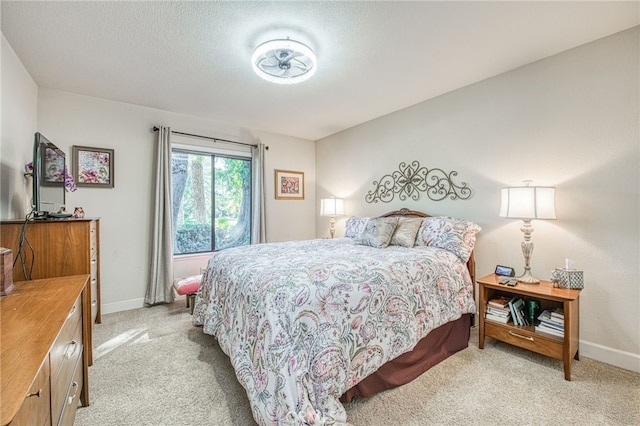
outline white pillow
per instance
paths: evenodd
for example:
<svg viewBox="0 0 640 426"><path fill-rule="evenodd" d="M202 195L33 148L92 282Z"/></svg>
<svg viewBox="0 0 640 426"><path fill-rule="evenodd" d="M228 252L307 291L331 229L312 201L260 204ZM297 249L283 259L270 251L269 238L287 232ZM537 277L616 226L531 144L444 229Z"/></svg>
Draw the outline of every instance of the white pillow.
<svg viewBox="0 0 640 426"><path fill-rule="evenodd" d="M462 261L467 262L475 245L476 235L482 228L473 222L449 217L439 216L424 218L415 241L415 246L432 246L442 248L456 254Z"/></svg>
<svg viewBox="0 0 640 426"><path fill-rule="evenodd" d="M375 218L369 219L362 231L354 241L358 244L379 248L383 248L388 246L398 222L398 217L382 217L380 218Z"/></svg>
<svg viewBox="0 0 640 426"><path fill-rule="evenodd" d="M370 217L362 217L352 216L346 221L345 228L345 237L354 238L358 237L364 228L366 224L369 221Z"/></svg>
<svg viewBox="0 0 640 426"><path fill-rule="evenodd" d="M390 245L394 245L406 247L413 247L415 243L417 233L422 223L422 218L411 218L401 217L390 241Z"/></svg>

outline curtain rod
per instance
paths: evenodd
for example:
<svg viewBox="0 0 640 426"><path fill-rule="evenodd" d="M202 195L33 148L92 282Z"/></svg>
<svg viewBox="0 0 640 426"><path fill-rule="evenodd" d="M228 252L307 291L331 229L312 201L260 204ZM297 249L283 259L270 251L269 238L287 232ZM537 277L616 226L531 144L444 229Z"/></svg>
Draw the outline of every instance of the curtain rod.
<svg viewBox="0 0 640 426"><path fill-rule="evenodd" d="M240 142L211 137L193 134L187 133L171 130L171 133L185 136L211 140L215 142L222 142L243 145L248 146L257 147L257 144L253 144ZM158 127L154 126L152 131L156 132L160 130ZM267 150L270 148L266 145L265 148Z"/></svg>

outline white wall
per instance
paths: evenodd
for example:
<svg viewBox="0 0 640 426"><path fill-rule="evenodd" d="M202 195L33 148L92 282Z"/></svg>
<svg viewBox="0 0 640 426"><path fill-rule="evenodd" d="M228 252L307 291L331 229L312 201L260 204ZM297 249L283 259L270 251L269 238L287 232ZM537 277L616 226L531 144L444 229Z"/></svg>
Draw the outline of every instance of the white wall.
<svg viewBox="0 0 640 426"><path fill-rule="evenodd" d="M24 177L24 165L31 161L33 156L33 142L37 119L37 98L38 90L37 86L3 35L1 45L1 104L0 177L0 219L23 217L30 208L31 198L31 184L30 179Z"/></svg>
<svg viewBox="0 0 640 426"><path fill-rule="evenodd" d="M565 257L573 259L577 268L584 270L585 288L581 295L580 354L640 372L639 177L640 152L639 139L639 30L635 28L523 67L350 129L316 142L316 165L318 198L333 194L346 198L347 215L376 215L405 206L435 214L446 214L472 220L483 226L476 247L477 271L479 277L492 272L497 264L511 265L522 272L520 221L498 218L500 188L531 179L535 184L556 186L557 221L534 221L532 268L533 274L547 280L553 267L563 266ZM471 199L434 202L423 196L418 202L395 200L390 203L367 204L363 198L373 187L372 182L397 169L399 163L414 160L424 166L459 172L455 180L467 182L474 192ZM325 234L329 219L318 217L316 235ZM343 232L345 217L337 224L338 232Z"/></svg>

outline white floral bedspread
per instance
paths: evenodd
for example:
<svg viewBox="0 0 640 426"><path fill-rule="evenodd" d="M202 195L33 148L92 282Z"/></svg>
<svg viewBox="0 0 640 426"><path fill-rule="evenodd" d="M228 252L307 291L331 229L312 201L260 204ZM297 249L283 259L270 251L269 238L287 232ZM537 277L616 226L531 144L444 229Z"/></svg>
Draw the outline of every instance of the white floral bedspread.
<svg viewBox="0 0 640 426"><path fill-rule="evenodd" d="M350 238L250 245L216 252L209 261L195 305L193 323L203 327L203 331L216 337L221 347L230 358L238 379L247 392L255 419L260 425L343 424L347 422L345 410L338 399L346 391L390 360L412 349L418 341L432 330L467 313L475 312L472 284L465 264L451 252L431 247L406 248L393 246L382 249L354 244Z"/></svg>

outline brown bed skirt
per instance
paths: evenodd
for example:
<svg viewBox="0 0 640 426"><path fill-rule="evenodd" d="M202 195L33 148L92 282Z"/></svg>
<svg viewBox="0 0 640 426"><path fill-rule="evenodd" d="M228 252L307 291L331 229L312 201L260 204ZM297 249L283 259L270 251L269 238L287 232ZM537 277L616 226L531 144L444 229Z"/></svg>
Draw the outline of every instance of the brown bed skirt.
<svg viewBox="0 0 640 426"><path fill-rule="evenodd" d="M349 402L356 397L369 397L379 392L400 386L413 380L435 365L457 352L467 347L469 343L472 314L465 314L459 319L443 325L433 330L419 342L414 349L388 362L355 386L345 392L340 398L340 402Z"/></svg>

